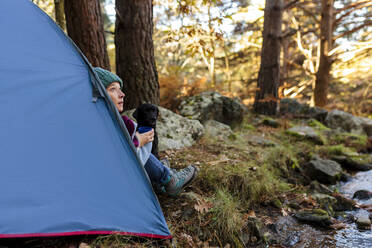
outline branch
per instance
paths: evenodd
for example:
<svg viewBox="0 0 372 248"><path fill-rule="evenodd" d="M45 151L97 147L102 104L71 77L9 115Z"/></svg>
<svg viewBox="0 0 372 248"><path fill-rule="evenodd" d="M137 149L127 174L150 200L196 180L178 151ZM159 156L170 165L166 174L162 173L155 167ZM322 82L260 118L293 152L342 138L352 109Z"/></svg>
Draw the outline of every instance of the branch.
<svg viewBox="0 0 372 248"><path fill-rule="evenodd" d="M372 6L372 2L368 1L367 3L364 3L357 6L351 10L348 11L342 15L334 21L333 25L334 29L344 18L348 16L356 10L359 9L366 7Z"/></svg>
<svg viewBox="0 0 372 248"><path fill-rule="evenodd" d="M336 15L344 11L349 9L354 8L362 4L368 3L371 1L369 0L364 0L360 1L353 3L350 4L345 6L345 7L339 9L335 9L334 14L335 15Z"/></svg>
<svg viewBox="0 0 372 248"><path fill-rule="evenodd" d="M289 28L289 29L285 31L281 36L280 34L280 39L284 39L289 37L297 33L298 30L291 28Z"/></svg>
<svg viewBox="0 0 372 248"><path fill-rule="evenodd" d="M305 7L301 6L298 6L298 8L305 12L305 13L314 19L316 23L320 24L320 20L318 20L317 16L312 12Z"/></svg>
<svg viewBox="0 0 372 248"><path fill-rule="evenodd" d="M340 34L341 35L339 35L335 37L334 37L333 41L337 40L337 39L351 34L367 26L372 26L372 20L367 20L369 21L366 21L362 24L352 29Z"/></svg>
<svg viewBox="0 0 372 248"><path fill-rule="evenodd" d="M289 9L293 7L295 7L296 3L300 0L293 0L293 1L286 4L283 8L283 10L285 10Z"/></svg>

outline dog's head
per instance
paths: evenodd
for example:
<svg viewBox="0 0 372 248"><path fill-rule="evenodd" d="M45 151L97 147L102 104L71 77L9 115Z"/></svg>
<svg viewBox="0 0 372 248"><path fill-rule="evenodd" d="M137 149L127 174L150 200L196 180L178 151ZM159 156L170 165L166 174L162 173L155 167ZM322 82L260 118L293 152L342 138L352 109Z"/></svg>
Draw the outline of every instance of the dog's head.
<svg viewBox="0 0 372 248"><path fill-rule="evenodd" d="M159 112L158 107L152 104L144 103L139 106L132 115L137 121L139 126L143 126L154 127L156 126L156 121L158 117Z"/></svg>

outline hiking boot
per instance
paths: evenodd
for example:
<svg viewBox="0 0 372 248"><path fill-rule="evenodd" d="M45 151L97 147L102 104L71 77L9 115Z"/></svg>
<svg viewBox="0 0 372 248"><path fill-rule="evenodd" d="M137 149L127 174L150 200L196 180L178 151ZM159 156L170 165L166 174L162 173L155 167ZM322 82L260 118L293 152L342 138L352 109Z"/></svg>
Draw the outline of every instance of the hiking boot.
<svg viewBox="0 0 372 248"><path fill-rule="evenodd" d="M198 171L197 167L193 166L195 165L191 165L175 173L172 173L170 181L165 185L165 189L167 194L173 196L175 196L179 194L182 190L184 188L190 183L191 183L196 176Z"/></svg>

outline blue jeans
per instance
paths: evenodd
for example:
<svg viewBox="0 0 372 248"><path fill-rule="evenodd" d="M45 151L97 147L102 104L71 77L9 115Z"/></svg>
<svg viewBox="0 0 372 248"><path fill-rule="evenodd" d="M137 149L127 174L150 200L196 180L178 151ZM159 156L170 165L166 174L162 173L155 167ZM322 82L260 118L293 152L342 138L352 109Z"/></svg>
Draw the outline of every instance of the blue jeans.
<svg viewBox="0 0 372 248"><path fill-rule="evenodd" d="M152 183L162 185L170 180L170 170L165 166L152 154L150 154L150 156L146 163L144 167Z"/></svg>

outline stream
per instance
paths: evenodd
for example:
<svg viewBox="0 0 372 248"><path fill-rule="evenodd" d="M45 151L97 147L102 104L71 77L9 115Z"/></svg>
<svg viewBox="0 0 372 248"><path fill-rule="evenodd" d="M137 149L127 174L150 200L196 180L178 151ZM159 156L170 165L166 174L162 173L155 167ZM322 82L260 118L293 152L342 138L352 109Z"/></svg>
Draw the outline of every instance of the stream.
<svg viewBox="0 0 372 248"><path fill-rule="evenodd" d="M338 231L334 236L335 242L336 247L347 248L363 248L372 247L372 231L370 230L362 231L357 229L356 224L354 222L347 224L346 228ZM353 179L345 183L341 184L339 188L340 192L348 198L352 199L354 193L359 190L367 190L372 192L372 170L364 172L359 172L353 176ZM346 214L357 216L362 211L367 211L363 209L358 210L346 212ZM368 200L356 200L360 204L372 204L372 197Z"/></svg>

